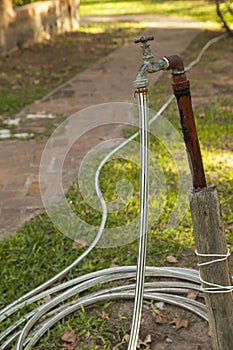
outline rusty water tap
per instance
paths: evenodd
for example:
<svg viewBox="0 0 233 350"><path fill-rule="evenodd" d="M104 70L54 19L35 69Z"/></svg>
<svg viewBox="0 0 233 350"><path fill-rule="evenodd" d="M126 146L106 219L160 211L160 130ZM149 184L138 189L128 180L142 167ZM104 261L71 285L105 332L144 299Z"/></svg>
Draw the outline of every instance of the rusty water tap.
<svg viewBox="0 0 233 350"><path fill-rule="evenodd" d="M146 78L147 74L147 73L151 73L159 71L168 69L169 65L168 58L164 57L157 61L154 60L154 56L151 52L150 44L149 46L148 41L150 41L154 40L154 36L141 36L140 38L135 40L135 43L142 43L141 47L143 52L143 59L144 63L143 64L139 69L134 83L136 88L144 88L148 86L148 79Z"/></svg>

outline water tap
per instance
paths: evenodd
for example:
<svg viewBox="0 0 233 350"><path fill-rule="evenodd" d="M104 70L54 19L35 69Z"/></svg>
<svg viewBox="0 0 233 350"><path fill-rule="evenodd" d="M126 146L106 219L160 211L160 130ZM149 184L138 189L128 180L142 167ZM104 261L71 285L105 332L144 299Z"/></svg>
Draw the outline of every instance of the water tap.
<svg viewBox="0 0 233 350"><path fill-rule="evenodd" d="M145 62L150 62L148 61L153 60L153 56L154 57L151 51L150 44L149 46L148 41L150 41L154 40L154 37L152 36L142 36L138 39L135 39L135 44L140 43L142 43L142 45L141 47L143 51L143 58Z"/></svg>
<svg viewBox="0 0 233 350"><path fill-rule="evenodd" d="M142 66L139 69L134 84L136 88L140 88L145 87L148 85L148 80L146 77L147 73L151 73L156 72L160 70L164 70L168 69L169 65L169 60L165 57L164 57L157 61L154 61L154 57L151 51L150 44L149 46L148 41L154 40L154 36L142 36L134 41L137 45L137 43L142 43L143 58L144 62Z"/></svg>

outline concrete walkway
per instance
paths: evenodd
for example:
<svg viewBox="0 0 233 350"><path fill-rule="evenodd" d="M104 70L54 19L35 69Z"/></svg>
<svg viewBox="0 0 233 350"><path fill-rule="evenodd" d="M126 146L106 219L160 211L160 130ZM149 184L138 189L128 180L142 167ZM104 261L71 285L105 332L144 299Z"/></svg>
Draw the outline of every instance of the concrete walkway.
<svg viewBox="0 0 233 350"><path fill-rule="evenodd" d="M133 83L138 69L142 63L141 48L133 43L128 43L110 54L85 71L75 76L65 84L53 91L42 99L24 109L21 114L46 112L55 115L66 117L87 107L107 102L134 102L134 90ZM27 141L17 140L0 140L1 164L0 183L1 195L0 238L7 237L15 233L17 229L21 224L41 211L43 207L40 195L39 182L39 167L41 156L47 140L45 138L41 140L32 139ZM144 21L148 29L141 34L155 36L155 41L151 43L152 50L156 58L172 54L181 54L203 27L200 22L180 19L151 16L126 16L124 20ZM106 127L96 129L88 136L88 140L83 140L79 146L79 151L73 154L79 164L84 156L93 145L120 134L120 129L113 129L111 125L112 120L110 115L104 120ZM87 22L95 20L122 20L122 17L104 18L95 18L91 17L83 19ZM150 84L154 84L162 73L157 73L150 76ZM74 166L71 161L68 166Z"/></svg>

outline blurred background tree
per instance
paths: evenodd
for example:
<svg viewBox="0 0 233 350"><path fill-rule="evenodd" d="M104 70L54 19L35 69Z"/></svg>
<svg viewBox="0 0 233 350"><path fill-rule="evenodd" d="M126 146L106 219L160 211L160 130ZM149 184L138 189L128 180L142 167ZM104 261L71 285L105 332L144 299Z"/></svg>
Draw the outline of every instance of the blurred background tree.
<svg viewBox="0 0 233 350"><path fill-rule="evenodd" d="M230 28L230 25L233 21L233 1L231 0L215 0L216 4L216 11L219 18L224 28L232 35L232 32Z"/></svg>
<svg viewBox="0 0 233 350"><path fill-rule="evenodd" d="M233 0L214 0L209 1L207 0L206 3L216 3L216 13L222 25L228 32L232 34L231 26L233 21ZM5 27L11 22L15 15L13 8L31 3L37 0L0 0L0 29ZM161 4L168 3L166 4L176 3L176 1L170 0L166 2L159 0L147 0L146 3L151 5L156 4L163 3ZM122 2L121 0L113 2L111 0L105 1L107 0L102 0L102 3L110 3L112 2L112 6ZM198 1L193 1L196 4L192 6L198 6ZM66 0L71 3L76 2L71 0ZM84 0L82 2L84 3L88 0ZM192 3L192 0L186 4ZM201 2L201 6L203 6L203 2ZM94 3L97 1L93 1L93 5ZM76 9L77 6L74 4ZM137 3L137 1L134 2ZM178 1L181 2L183 1Z"/></svg>
<svg viewBox="0 0 233 350"><path fill-rule="evenodd" d="M0 29L2 29L6 28L11 21L12 21L15 16L15 14L13 8L12 0L0 0Z"/></svg>

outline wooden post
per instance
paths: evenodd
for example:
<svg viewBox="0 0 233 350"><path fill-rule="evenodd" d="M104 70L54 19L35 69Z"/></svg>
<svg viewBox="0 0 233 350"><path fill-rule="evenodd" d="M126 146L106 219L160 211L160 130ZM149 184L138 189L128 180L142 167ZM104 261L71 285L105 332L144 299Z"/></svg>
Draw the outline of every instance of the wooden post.
<svg viewBox="0 0 233 350"><path fill-rule="evenodd" d="M233 350L233 315L232 282L228 261L228 252L221 213L219 197L216 188L207 188L204 169L192 107L190 89L189 83L186 76L182 59L178 55L168 56L169 66L173 73L173 90L176 97L179 111L182 130L190 164L193 180L193 189L190 193L190 203L197 253L199 257L200 274L207 308L209 324L213 343L214 350ZM214 291L218 293L210 293Z"/></svg>
<svg viewBox="0 0 233 350"><path fill-rule="evenodd" d="M197 252L201 254L221 254L226 256L227 252L227 245L224 230L218 193L216 187L209 188L195 189L190 192L190 204ZM204 292L204 295L207 308L209 324L214 350L229 350L233 349L233 292L224 293L225 289L221 289L216 293L212 293ZM212 284L216 284L222 286L232 286L232 277L227 259L220 261L205 265L200 265L200 275L203 280ZM199 256L199 263L203 263L219 259L219 257L211 257ZM203 288L213 288L213 286L203 283Z"/></svg>

